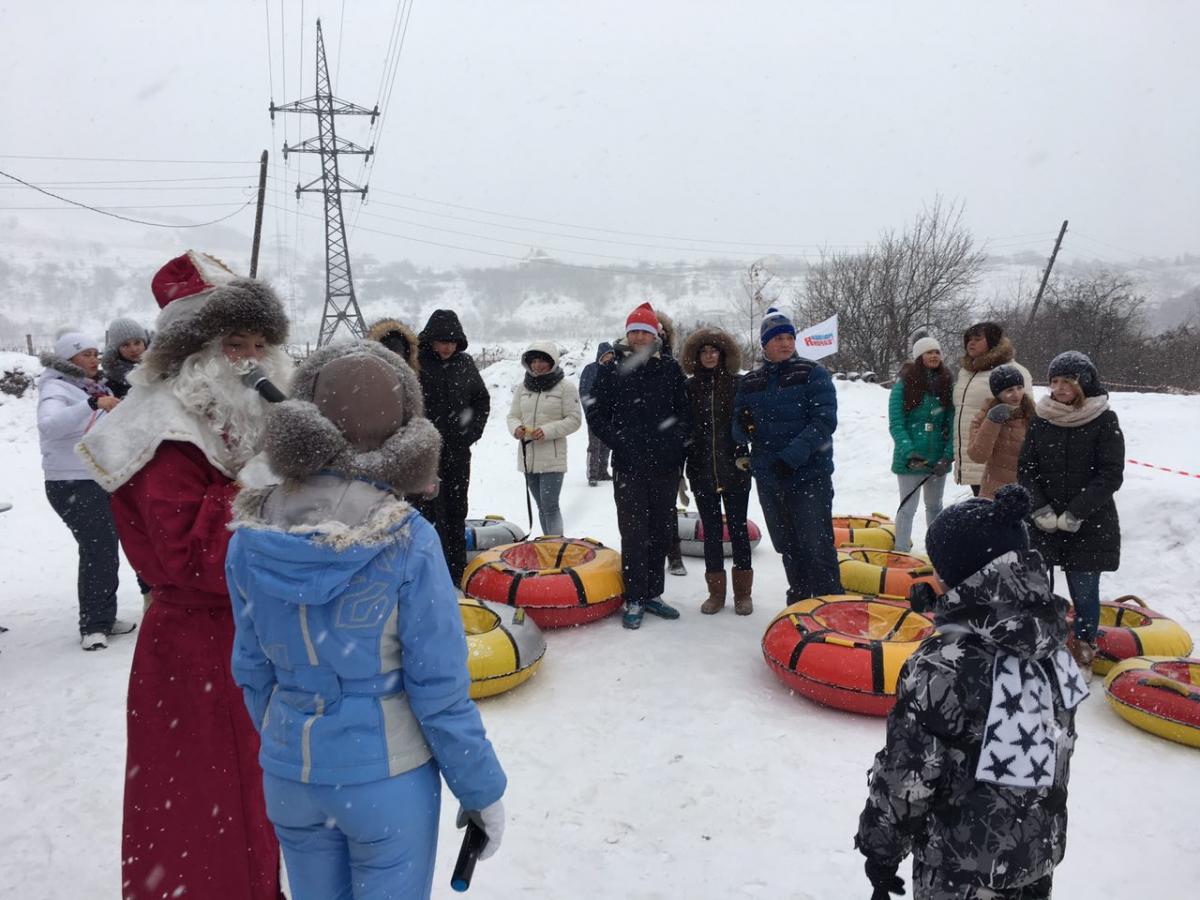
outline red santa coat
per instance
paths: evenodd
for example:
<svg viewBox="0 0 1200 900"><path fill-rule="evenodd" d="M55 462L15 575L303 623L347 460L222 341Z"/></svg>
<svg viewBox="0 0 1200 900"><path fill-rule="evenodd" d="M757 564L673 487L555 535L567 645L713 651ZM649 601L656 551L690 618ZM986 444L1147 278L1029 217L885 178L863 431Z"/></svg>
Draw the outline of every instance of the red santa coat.
<svg viewBox="0 0 1200 900"><path fill-rule="evenodd" d="M181 887L189 897L229 900L276 900L280 897L278 843L266 814L258 756L259 739L230 671L234 626L224 573L229 520L238 485L215 467L199 447L178 440L160 443L151 459L112 494L112 507L122 545L135 570L153 587L153 601L142 622L132 664L127 704L127 760L122 843L123 898L130 900L170 897Z"/></svg>

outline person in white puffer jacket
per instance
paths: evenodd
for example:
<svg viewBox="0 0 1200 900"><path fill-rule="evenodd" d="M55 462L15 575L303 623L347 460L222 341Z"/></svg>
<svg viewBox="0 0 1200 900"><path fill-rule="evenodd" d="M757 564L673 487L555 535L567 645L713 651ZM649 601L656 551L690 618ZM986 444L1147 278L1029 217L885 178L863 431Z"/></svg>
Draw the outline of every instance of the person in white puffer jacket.
<svg viewBox="0 0 1200 900"><path fill-rule="evenodd" d="M100 366L99 343L73 329L58 336L53 352L40 356L44 369L38 378L37 420L47 499L79 545L79 563L77 583L81 645L85 651L106 648L108 635L132 632L134 625L116 620L119 558L117 535L107 493L94 479L73 449L87 431L120 401L96 379Z"/></svg>
<svg viewBox="0 0 1200 900"><path fill-rule="evenodd" d="M516 386L507 419L508 429L518 442L517 468L526 475L528 489L537 503L542 532L546 535L563 535L564 528L559 499L567 463L567 436L582 427L582 413L577 386L565 377L559 363L559 351L552 342L533 342L520 358L526 370L524 380Z"/></svg>

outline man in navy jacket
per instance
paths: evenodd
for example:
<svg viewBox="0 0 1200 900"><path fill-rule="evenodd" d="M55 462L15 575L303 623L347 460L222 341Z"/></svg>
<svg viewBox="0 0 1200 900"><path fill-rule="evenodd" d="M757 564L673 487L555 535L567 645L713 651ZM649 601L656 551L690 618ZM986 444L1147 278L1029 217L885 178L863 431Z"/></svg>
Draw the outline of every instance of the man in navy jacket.
<svg viewBox="0 0 1200 900"><path fill-rule="evenodd" d="M595 487L599 481L613 480L608 471L610 451L588 425L587 466L587 477L589 486ZM600 342L597 349L595 361L584 367L579 380L580 399L585 410L593 404L592 396L595 383L601 367L611 364L614 358L612 346L609 342Z"/></svg>
<svg viewBox="0 0 1200 900"><path fill-rule="evenodd" d="M837 424L837 395L829 372L816 362L802 358L795 351L795 327L784 314L771 307L761 323L760 338L766 362L743 378L735 400L732 430L735 441L752 445L752 467L765 520L775 548L781 553L789 586L787 597L788 604L810 597L842 592L832 527L832 436Z"/></svg>

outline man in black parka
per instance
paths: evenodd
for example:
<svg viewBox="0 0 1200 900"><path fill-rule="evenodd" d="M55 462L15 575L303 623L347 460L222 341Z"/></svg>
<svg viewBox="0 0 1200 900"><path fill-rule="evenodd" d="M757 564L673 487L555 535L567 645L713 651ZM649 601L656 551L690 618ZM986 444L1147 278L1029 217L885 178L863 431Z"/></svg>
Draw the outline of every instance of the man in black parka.
<svg viewBox="0 0 1200 900"><path fill-rule="evenodd" d="M658 319L648 302L633 310L626 322L626 337L613 345L616 363L601 367L593 389L594 402L585 410L589 427L612 449L615 499L621 536L622 569L625 591L624 627L639 628L645 611L666 619L679 618L679 611L663 601L665 561L674 518L673 499L678 488L691 428L691 408L682 371L677 361L662 353Z"/></svg>
<svg viewBox="0 0 1200 900"><path fill-rule="evenodd" d="M440 488L436 496L419 504L419 510L438 532L451 576L456 585L460 583L466 563L465 525L468 511L468 494L470 478L471 446L481 437L490 413L490 396L472 358L465 351L469 344L455 311L438 309L433 312L419 336L420 379L426 415L443 438L439 467Z"/></svg>

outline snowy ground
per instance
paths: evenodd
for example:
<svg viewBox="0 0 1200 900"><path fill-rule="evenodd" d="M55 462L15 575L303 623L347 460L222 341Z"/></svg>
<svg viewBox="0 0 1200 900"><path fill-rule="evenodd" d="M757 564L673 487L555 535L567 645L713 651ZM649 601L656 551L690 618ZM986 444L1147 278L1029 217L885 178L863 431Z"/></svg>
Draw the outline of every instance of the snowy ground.
<svg viewBox="0 0 1200 900"><path fill-rule="evenodd" d="M625 633L616 617L578 630L548 633L549 648L537 678L510 694L480 703L484 718L510 778L508 830L498 857L480 865L472 892L482 897L727 898L865 898L869 889L851 842L864 797L866 771L883 738L883 721L826 710L790 694L769 672L758 649L762 631L782 601L785 579L767 540L755 554L757 612L750 618L697 613L704 594L701 560L690 561L686 578L668 578L666 598L684 609L677 623L648 618L640 632ZM12 630L0 637L0 810L0 896L31 900L118 896L125 693L133 640L116 638L106 652L84 654L76 644L75 546L44 498L32 399L0 396L0 497L16 507L0 516L0 623ZM1110 712L1097 681L1079 716L1068 854L1056 877L1056 897L1196 897L1200 879L1194 824L1200 805L1197 752L1135 730ZM1118 499L1124 530L1123 568L1101 582L1105 598L1132 591L1200 636L1200 599L1195 558L1200 549L1200 480L1131 466ZM840 383L841 425L836 437L836 509L844 513L892 512L899 498L890 472L885 392L877 386ZM1116 394L1111 398L1125 428L1129 457L1176 469L1200 471L1200 397ZM518 366L504 361L484 371L496 408L475 457L472 514L498 513L523 522L525 500L504 418ZM583 435L575 435L563 501L567 530L619 546L610 488L585 486ZM447 882L459 841L447 793L434 896L451 897ZM137 619L142 608L131 571L122 570L121 615ZM19 357L0 353L0 370ZM751 517L763 522L755 499ZM966 495L954 487L946 500Z"/></svg>

